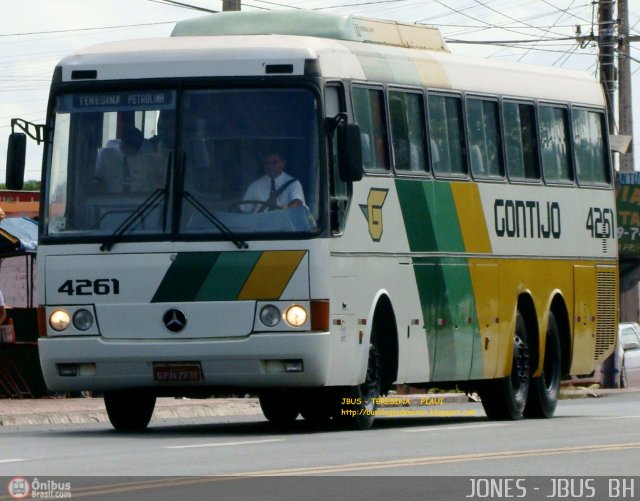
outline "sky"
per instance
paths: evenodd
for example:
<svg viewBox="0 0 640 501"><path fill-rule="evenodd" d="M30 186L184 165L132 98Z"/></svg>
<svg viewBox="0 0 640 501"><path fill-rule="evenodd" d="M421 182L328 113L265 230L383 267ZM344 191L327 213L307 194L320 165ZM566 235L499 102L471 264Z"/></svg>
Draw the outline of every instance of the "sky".
<svg viewBox="0 0 640 501"><path fill-rule="evenodd" d="M298 0L241 0L243 11L300 8L438 26L448 41L450 50L455 53L478 55L502 60L582 70L597 77L597 48L593 42L578 43L575 38L577 24L582 34L597 33L597 12L589 0ZM4 182L7 141L11 118L20 118L36 123L44 123L50 80L57 61L78 49L101 42L131 39L169 36L175 21L206 15L206 12L180 6L168 0L0 0L0 169L0 182ZM636 170L640 170L640 41L632 44L631 59L636 147L634 154ZM40 180L42 148L28 140L25 180ZM629 0L631 35L640 35L640 1ZM222 10L222 0L180 0L180 3L217 11Z"/></svg>

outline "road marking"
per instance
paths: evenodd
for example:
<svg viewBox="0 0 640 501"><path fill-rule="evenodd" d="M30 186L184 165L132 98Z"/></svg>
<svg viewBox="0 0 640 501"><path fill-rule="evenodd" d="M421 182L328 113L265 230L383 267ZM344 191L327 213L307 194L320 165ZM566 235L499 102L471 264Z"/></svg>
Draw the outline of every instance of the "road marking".
<svg viewBox="0 0 640 501"><path fill-rule="evenodd" d="M410 429L404 429L400 431L410 433L419 432L425 432L434 431L449 430L456 431L462 429L484 428L500 426L506 426L510 423L496 423L494 424L489 424L467 425L447 425L439 426L425 427Z"/></svg>
<svg viewBox="0 0 640 501"><path fill-rule="evenodd" d="M27 459L0 459L0 463L4 463L19 462L27 461Z"/></svg>
<svg viewBox="0 0 640 501"><path fill-rule="evenodd" d="M630 416L619 416L599 417L595 417L592 419L599 420L604 420L623 419L636 419L640 418L640 415L632 415Z"/></svg>
<svg viewBox="0 0 640 501"><path fill-rule="evenodd" d="M176 477L90 486L74 489L74 496L83 496L122 493L129 493L137 491L198 484L235 480L242 480L248 476L278 476L320 474L358 470L406 467L442 463L489 460L506 458L566 454L580 454L590 452L615 451L630 449L640 449L640 443L631 443L627 444L616 444L585 446L553 449L538 449L522 451L512 451L451 456L441 456L414 458L376 462L347 464L318 467L299 468L249 472L203 477Z"/></svg>
<svg viewBox="0 0 640 501"><path fill-rule="evenodd" d="M272 470L237 473L231 476L281 476L319 474L335 473L362 470L411 467L438 464L507 459L521 457L548 456L566 454L583 454L589 452L595 452L618 451L632 449L640 449L640 443L630 443L586 446L546 449L540 449L486 453L479 453L449 456L442 456L420 457L404 459L361 463L351 463L340 465Z"/></svg>
<svg viewBox="0 0 640 501"><path fill-rule="evenodd" d="M266 439L264 440L245 441L231 442L216 443L198 444L189 445L173 446L166 446L163 448L170 449L184 449L193 448L216 447L231 446L242 445L255 444L276 442L280 442L286 439Z"/></svg>

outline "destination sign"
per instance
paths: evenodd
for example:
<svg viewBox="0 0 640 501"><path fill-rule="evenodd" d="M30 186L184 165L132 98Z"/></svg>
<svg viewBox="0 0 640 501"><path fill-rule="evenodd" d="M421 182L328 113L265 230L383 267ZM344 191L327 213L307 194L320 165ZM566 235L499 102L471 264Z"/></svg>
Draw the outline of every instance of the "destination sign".
<svg viewBox="0 0 640 501"><path fill-rule="evenodd" d="M171 109L175 108L175 91L168 91L151 90L147 91L131 91L66 95L59 98L58 107L58 112L98 112L152 110Z"/></svg>

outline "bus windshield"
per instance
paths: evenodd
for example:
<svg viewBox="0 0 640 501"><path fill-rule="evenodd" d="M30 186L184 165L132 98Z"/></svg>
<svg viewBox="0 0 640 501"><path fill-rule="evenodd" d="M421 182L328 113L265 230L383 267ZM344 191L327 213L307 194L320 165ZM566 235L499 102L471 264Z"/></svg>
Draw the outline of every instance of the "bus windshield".
<svg viewBox="0 0 640 501"><path fill-rule="evenodd" d="M141 238L160 239L171 236L224 239L231 233L251 238L315 232L320 212L320 177L318 146L318 108L314 94L306 89L198 89L179 92L171 89L65 94L56 99L54 139L49 168L45 212L44 236L59 238L95 237L98 241L117 232L123 233L121 240Z"/></svg>

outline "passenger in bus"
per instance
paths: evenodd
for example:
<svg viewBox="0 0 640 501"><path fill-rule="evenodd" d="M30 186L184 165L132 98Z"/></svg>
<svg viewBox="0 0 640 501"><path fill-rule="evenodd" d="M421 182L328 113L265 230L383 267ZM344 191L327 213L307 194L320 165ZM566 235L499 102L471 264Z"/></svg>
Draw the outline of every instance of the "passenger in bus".
<svg viewBox="0 0 640 501"><path fill-rule="evenodd" d="M134 127L127 127L124 131L120 140L116 142L109 141L106 147L101 149L98 153L96 169L94 177L103 190L110 193L150 192L154 189L162 187L164 183L163 165L158 155L141 151L143 140L142 132Z"/></svg>
<svg viewBox="0 0 640 501"><path fill-rule="evenodd" d="M256 212L260 211L302 207L306 204L301 183L285 172L286 160L283 154L279 151L272 149L262 156L262 161L265 174L251 183L245 193L243 200L253 202L264 202L263 204L253 203L244 204L240 206L243 212Z"/></svg>

